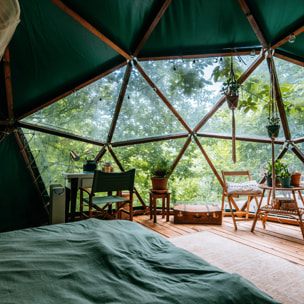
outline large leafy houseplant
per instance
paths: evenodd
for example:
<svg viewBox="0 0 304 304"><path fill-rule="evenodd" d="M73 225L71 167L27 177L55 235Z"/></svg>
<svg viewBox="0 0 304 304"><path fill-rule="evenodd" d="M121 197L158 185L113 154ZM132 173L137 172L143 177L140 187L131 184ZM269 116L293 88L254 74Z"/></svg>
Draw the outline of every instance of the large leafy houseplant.
<svg viewBox="0 0 304 304"><path fill-rule="evenodd" d="M274 168L275 172L276 180L277 185L279 185L279 181L283 182L283 184L286 180L286 178L290 178L291 175L289 171L289 165L283 162L282 161L281 159L277 159L274 163ZM271 187L272 185L272 163L273 162L269 161L263 167L264 174L266 178L267 182L267 185Z"/></svg>
<svg viewBox="0 0 304 304"><path fill-rule="evenodd" d="M280 172L280 177L281 187L284 188L289 188L290 186L291 178L291 174L288 167L288 164L281 163Z"/></svg>

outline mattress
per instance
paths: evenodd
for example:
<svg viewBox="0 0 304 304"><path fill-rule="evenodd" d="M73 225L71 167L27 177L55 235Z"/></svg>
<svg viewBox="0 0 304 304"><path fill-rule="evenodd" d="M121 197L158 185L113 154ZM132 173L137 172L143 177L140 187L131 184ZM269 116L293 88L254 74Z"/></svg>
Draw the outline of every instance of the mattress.
<svg viewBox="0 0 304 304"><path fill-rule="evenodd" d="M183 304L214 303L264 303L279 303L238 274L230 274L211 265L202 259L187 251L177 247L161 236L133 222L120 220L106 221L95 219L90 219L82 221L0 233L0 303L14 303L18 304L27 303L35 304L90 303L179 303Z"/></svg>

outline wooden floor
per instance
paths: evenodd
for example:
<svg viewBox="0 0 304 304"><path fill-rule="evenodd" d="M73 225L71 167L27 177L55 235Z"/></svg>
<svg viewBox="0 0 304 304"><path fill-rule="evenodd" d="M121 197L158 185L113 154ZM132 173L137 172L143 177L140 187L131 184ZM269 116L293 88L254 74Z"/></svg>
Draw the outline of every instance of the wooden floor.
<svg viewBox="0 0 304 304"><path fill-rule="evenodd" d="M296 264L304 266L304 242L299 226L270 222L266 222L266 229L263 229L259 220L254 232L251 231L252 220L246 221L238 222L238 231L234 230L232 219L231 217L223 217L223 225L208 225L174 224L172 214L170 217L170 221L166 222L159 214L157 217L157 223L153 223L149 215L143 215L139 216L135 216L134 221L151 230L167 238L174 237L190 233L194 233L206 230L218 235L238 242L243 244L268 253L285 259Z"/></svg>

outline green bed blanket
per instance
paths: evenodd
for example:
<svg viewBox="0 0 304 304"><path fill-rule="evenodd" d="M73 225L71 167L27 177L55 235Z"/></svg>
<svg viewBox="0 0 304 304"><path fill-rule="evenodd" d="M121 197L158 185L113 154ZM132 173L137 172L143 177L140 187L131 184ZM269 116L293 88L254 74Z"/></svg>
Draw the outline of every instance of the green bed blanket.
<svg viewBox="0 0 304 304"><path fill-rule="evenodd" d="M164 238L134 222L124 221L105 221L93 219L83 221L8 232L0 234L0 303L32 304L65 303L127 303L134 304L179 303L183 304L216 303L264 303L278 303L247 280L236 274L230 274L215 267L191 253L177 247Z"/></svg>

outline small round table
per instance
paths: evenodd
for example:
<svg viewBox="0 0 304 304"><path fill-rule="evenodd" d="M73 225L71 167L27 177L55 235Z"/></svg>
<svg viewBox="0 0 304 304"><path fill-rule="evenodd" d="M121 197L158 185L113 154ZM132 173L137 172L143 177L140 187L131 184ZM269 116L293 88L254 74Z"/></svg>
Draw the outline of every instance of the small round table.
<svg viewBox="0 0 304 304"><path fill-rule="evenodd" d="M150 189L149 194L150 198L150 202L149 206L150 210L150 218L151 220L153 215L154 217L154 223L156 223L157 222L156 217L157 214L156 209L156 205L157 199L161 198L162 200L162 218L164 218L164 214L166 213L166 221L169 221L170 209L170 194L169 190L156 190ZM165 208L166 206L166 210L165 212Z"/></svg>

